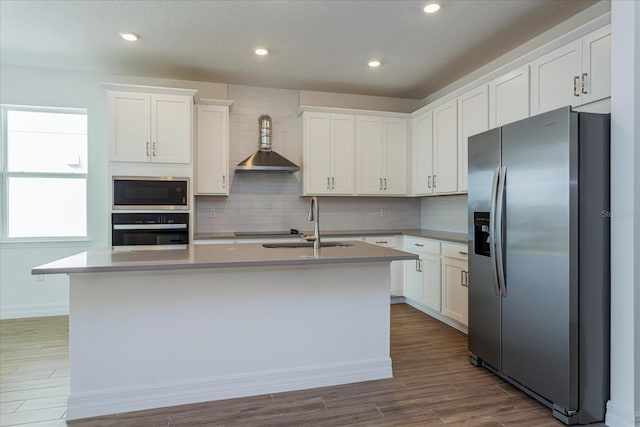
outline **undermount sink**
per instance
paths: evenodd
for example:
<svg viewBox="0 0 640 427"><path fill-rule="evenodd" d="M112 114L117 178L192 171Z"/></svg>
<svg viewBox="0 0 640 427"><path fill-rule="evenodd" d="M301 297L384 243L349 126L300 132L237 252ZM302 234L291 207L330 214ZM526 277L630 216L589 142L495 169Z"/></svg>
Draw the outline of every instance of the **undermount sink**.
<svg viewBox="0 0 640 427"><path fill-rule="evenodd" d="M313 246L313 242L290 242L288 243L269 243L261 245L265 248L303 248L307 247L312 248ZM320 247L348 247L353 246L353 244L346 242L321 242Z"/></svg>

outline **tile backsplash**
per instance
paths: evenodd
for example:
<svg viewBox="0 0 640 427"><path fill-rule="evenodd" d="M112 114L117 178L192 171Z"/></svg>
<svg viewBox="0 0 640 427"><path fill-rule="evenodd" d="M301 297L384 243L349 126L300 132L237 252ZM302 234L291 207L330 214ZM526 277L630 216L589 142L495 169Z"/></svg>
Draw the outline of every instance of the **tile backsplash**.
<svg viewBox="0 0 640 427"><path fill-rule="evenodd" d="M312 224L307 221L309 197L302 197L302 172L292 174L259 172L243 173L233 173L235 166L258 149L258 117L262 114L270 114L273 124L272 134L273 150L302 167L302 159L299 120L295 113L299 105L299 91L232 85L228 85L228 99L233 100L229 127L231 182L230 195L226 197L198 197L196 205L196 233L207 233L241 231L282 231L294 228L304 231L312 230ZM333 230L420 228L420 199L411 198L339 197L323 197L319 199L321 228Z"/></svg>

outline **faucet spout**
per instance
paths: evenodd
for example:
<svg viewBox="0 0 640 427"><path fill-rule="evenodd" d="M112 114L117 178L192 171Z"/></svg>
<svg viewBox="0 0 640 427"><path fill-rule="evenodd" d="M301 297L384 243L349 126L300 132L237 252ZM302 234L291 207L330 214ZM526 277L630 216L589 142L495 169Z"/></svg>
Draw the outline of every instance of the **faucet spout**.
<svg viewBox="0 0 640 427"><path fill-rule="evenodd" d="M319 206L318 201L316 195L311 198L308 214L308 221L314 221L314 232L313 236L306 236L306 241L313 241L315 251L320 248L320 242L319 219Z"/></svg>

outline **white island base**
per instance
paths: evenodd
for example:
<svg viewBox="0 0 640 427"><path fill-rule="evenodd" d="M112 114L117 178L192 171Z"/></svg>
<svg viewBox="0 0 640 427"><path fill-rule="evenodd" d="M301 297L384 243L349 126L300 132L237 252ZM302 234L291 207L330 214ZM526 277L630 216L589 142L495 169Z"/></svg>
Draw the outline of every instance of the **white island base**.
<svg viewBox="0 0 640 427"><path fill-rule="evenodd" d="M387 378L391 377L389 298L389 261L371 262L177 270L70 273L70 389L67 420L153 408Z"/></svg>

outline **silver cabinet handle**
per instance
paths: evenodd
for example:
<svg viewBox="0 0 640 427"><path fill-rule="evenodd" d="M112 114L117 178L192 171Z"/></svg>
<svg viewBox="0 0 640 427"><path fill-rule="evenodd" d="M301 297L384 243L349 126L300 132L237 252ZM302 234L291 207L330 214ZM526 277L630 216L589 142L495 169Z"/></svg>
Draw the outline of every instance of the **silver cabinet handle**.
<svg viewBox="0 0 640 427"><path fill-rule="evenodd" d="M382 178L379 178L379 190L382 190L383 188L382 182Z"/></svg>
<svg viewBox="0 0 640 427"><path fill-rule="evenodd" d="M327 184L326 189L330 189L330 177L327 176Z"/></svg>
<svg viewBox="0 0 640 427"><path fill-rule="evenodd" d="M382 179L384 180L384 188L382 189L387 190L387 178Z"/></svg>
<svg viewBox="0 0 640 427"><path fill-rule="evenodd" d="M586 82L588 74L589 73L582 73L581 86L581 92L582 94L586 94L588 93L586 89Z"/></svg>
<svg viewBox="0 0 640 427"><path fill-rule="evenodd" d="M333 176L331 179L331 189L335 189L335 179Z"/></svg>
<svg viewBox="0 0 640 427"><path fill-rule="evenodd" d="M152 156L155 157L156 157L156 142L154 141L152 145Z"/></svg>
<svg viewBox="0 0 640 427"><path fill-rule="evenodd" d="M424 247L424 245L422 244L414 243L414 246L420 247Z"/></svg>
<svg viewBox="0 0 640 427"><path fill-rule="evenodd" d="M420 260L418 259L416 259L416 265L415 269L418 273L420 271L419 264Z"/></svg>
<svg viewBox="0 0 640 427"><path fill-rule="evenodd" d="M436 176L438 175L433 175L433 188L435 189L437 185L436 184Z"/></svg>
<svg viewBox="0 0 640 427"><path fill-rule="evenodd" d="M223 174L222 177L222 187L225 188L226 186L226 175Z"/></svg>
<svg viewBox="0 0 640 427"><path fill-rule="evenodd" d="M468 272L464 270L461 270L461 286L468 287Z"/></svg>
<svg viewBox="0 0 640 427"><path fill-rule="evenodd" d="M573 86L574 96L579 97L580 95L578 92L578 81L580 78L580 76L574 76L573 81Z"/></svg>
<svg viewBox="0 0 640 427"><path fill-rule="evenodd" d="M150 144L148 140L146 143L146 156L149 157L149 146Z"/></svg>
<svg viewBox="0 0 640 427"><path fill-rule="evenodd" d="M433 188L432 187L431 182L432 176L428 176L427 187L429 189Z"/></svg>
<svg viewBox="0 0 640 427"><path fill-rule="evenodd" d="M388 241L377 241L374 243L379 244L388 244Z"/></svg>
<svg viewBox="0 0 640 427"><path fill-rule="evenodd" d="M458 253L462 255L468 255L468 253L463 251L459 251Z"/></svg>

